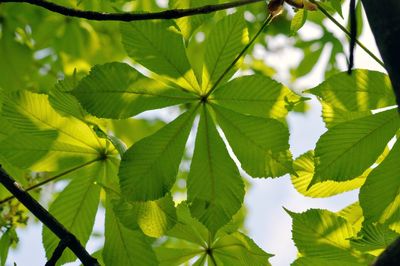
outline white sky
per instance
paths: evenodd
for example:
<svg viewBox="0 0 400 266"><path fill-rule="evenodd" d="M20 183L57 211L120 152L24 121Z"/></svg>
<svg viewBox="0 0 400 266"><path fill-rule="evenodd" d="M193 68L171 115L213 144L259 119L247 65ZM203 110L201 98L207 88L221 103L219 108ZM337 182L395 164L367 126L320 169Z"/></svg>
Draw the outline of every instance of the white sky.
<svg viewBox="0 0 400 266"><path fill-rule="evenodd" d="M346 193L326 199L313 199L304 197L295 191L288 175L277 179L251 179L252 186L245 199L248 210L246 226L249 230L249 234L259 246L269 253L276 254L270 261L273 266L288 266L296 257L297 252L291 239L291 219L282 207L297 212L301 212L311 208L321 208L336 211L358 200L356 191ZM292 113L288 117L291 135L290 142L294 158L309 150L314 148L319 137L325 130L321 117L321 111L318 103L315 99L311 101L311 110L304 115ZM10 252L7 266L11 266L14 261L20 266L31 265L44 265L46 261L44 256L44 252L41 242L41 224L31 224L25 229L19 230L20 242L18 250ZM260 52L268 63L277 67L279 71L277 79L286 84L288 67L296 64L301 55L293 49L285 49L277 53L267 54ZM322 70L317 66L311 74L304 78L297 80L291 88L299 91L316 86L322 81ZM355 55L355 67L384 71L375 61L358 48ZM368 25L365 25L363 33L359 39L376 54L379 54ZM319 33L312 25L307 24L301 29L299 34L308 38ZM338 36L341 40L345 40L344 35L330 21L325 25ZM95 226L100 232L103 225L104 214L100 213ZM95 251L99 245L99 241L93 241L88 244L89 251ZM347 69L345 59L341 57L340 62L343 70ZM277 45L285 39L277 39ZM340 21L341 17L335 16ZM345 10L345 18L348 10ZM68 265L80 265L76 263Z"/></svg>

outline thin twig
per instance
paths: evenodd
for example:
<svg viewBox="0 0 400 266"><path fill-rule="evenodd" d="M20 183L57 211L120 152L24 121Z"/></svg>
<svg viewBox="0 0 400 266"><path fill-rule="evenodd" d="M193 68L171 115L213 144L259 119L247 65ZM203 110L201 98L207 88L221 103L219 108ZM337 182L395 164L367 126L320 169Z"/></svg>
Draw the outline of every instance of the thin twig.
<svg viewBox="0 0 400 266"><path fill-rule="evenodd" d="M74 167L56 175L45 180L29 187L24 190L26 192L27 192L40 187L59 178L64 176L70 173L80 169L89 165L95 162L101 160L98 158L91 161L85 163L81 165ZM1 205L15 198L14 194L0 201L0 205Z"/></svg>
<svg viewBox="0 0 400 266"><path fill-rule="evenodd" d="M210 94L216 89L225 76L236 64L240 59L252 45L264 29L270 24L274 17L271 14L265 21L257 33L243 49L239 54L234 60L223 73L211 88L203 98L207 99Z"/></svg>
<svg viewBox="0 0 400 266"><path fill-rule="evenodd" d="M81 244L77 238L70 232L53 216L45 209L28 193L21 189L17 182L12 178L0 167L0 181L7 190L11 193L37 218L46 226L58 237L62 240L65 239L69 239L67 245L71 250L85 266L100 266L96 259L91 256L85 249Z"/></svg>
<svg viewBox="0 0 400 266"><path fill-rule="evenodd" d="M263 0L240 0L221 4L211 5L207 5L200 7L185 9L172 9L158 12L134 13L130 12L116 13L110 13L91 11L85 11L63 6L44 0L0 0L0 3L12 2L19 3L27 3L33 5L42 7L50 11L64 15L64 16L82 18L90 20L103 21L125 21L125 22L142 20L165 19L173 19L202 14L206 14L218 11L250 4L265 1Z"/></svg>
<svg viewBox="0 0 400 266"><path fill-rule="evenodd" d="M330 20L338 27L349 37L351 37L351 33L343 26L331 15L330 15L328 11L321 6L318 2L314 0L310 0L313 4L317 5L318 9ZM372 58L379 64L383 67L385 68L385 66L383 62L375 55L362 43L357 39L355 39L355 42Z"/></svg>

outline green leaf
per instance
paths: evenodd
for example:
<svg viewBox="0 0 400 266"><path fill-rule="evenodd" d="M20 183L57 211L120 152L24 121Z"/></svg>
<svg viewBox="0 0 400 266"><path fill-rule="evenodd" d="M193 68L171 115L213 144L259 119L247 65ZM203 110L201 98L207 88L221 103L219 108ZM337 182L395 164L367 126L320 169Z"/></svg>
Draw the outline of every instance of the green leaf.
<svg viewBox="0 0 400 266"><path fill-rule="evenodd" d="M330 0L330 3L333 9L343 18L342 7L342 3L341 5L342 0ZM361 33L361 31L358 32ZM362 20L357 20L360 21Z"/></svg>
<svg viewBox="0 0 400 266"><path fill-rule="evenodd" d="M358 250L365 252L370 251L374 251L374 253L378 255L400 236L399 234L389 229L386 225L379 224L372 224L364 223L362 230L358 233L357 237L351 238L351 245Z"/></svg>
<svg viewBox="0 0 400 266"><path fill-rule="evenodd" d="M196 219L192 217L189 209L185 202L178 205L176 210L178 218L178 221L172 229L168 231L167 235L176 238L180 239L196 244L197 246L201 246L205 247L205 244L208 240L210 236L207 228Z"/></svg>
<svg viewBox="0 0 400 266"><path fill-rule="evenodd" d="M50 104L46 95L38 94L25 91L21 92L17 92L5 97L7 99L3 105L2 114L16 129L22 133L33 136L52 137L57 136L57 140L64 143L82 147L98 152L104 150L104 143L99 140L96 135L89 126L79 120L72 117L67 118L62 116L53 109Z"/></svg>
<svg viewBox="0 0 400 266"><path fill-rule="evenodd" d="M26 89L32 86L31 82L37 78L32 51L27 46L20 43L15 40L15 33L8 28L5 23L1 23L2 27L2 31L0 37L0 77L0 87L1 87L8 91L14 91ZM34 74L35 78L31 78Z"/></svg>
<svg viewBox="0 0 400 266"><path fill-rule="evenodd" d="M160 266L176 266L184 264L184 263L189 261L194 257L204 252L205 251L199 248L198 249L180 248L170 248L160 247L155 250L156 252L157 257L160 262Z"/></svg>
<svg viewBox="0 0 400 266"><path fill-rule="evenodd" d="M114 202L114 212L123 226L129 229L134 230L141 229L145 235L156 238L165 235L165 233L175 225L177 219L174 202L170 194L156 201L138 202L132 202L122 199L118 201Z"/></svg>
<svg viewBox="0 0 400 266"><path fill-rule="evenodd" d="M10 247L12 243L12 241L10 237L10 231L8 230L2 234L0 238L0 264L1 266L5 266L7 259Z"/></svg>
<svg viewBox="0 0 400 266"><path fill-rule="evenodd" d="M360 175L376 161L378 157L384 150L389 140L393 137L400 126L400 121L397 110L393 109L370 116L349 121L338 125L332 128L322 135L317 144L315 151L316 167L314 176L311 185L320 182L328 180L339 181L344 181L352 179Z"/></svg>
<svg viewBox="0 0 400 266"><path fill-rule="evenodd" d="M45 171L56 170L74 166L80 163L88 162L96 159L100 157L99 153L87 148L64 143L57 141L53 141L53 139L46 137L31 136L17 132L17 133L0 142L1 147L0 156L2 156L14 165L23 169L30 169L36 171Z"/></svg>
<svg viewBox="0 0 400 266"><path fill-rule="evenodd" d="M145 201L158 199L166 195L173 185L176 178L185 147L186 142L191 129L197 105L161 129L151 136L147 137L136 143L126 151L122 159L119 171L121 190L124 195L128 200L135 201Z"/></svg>
<svg viewBox="0 0 400 266"><path fill-rule="evenodd" d="M360 187L364 184L365 180L366 174L364 174L354 179L347 181L343 182L327 181L313 185L310 189L307 189L313 177L315 168L314 163L314 151L308 151L308 152L298 157L294 162L294 170L297 175L291 175L291 180L293 185L297 191L303 195L308 197L319 198L329 197L348 191L356 189Z"/></svg>
<svg viewBox="0 0 400 266"><path fill-rule="evenodd" d="M150 21L136 21L129 23L121 23L122 42L129 56L137 62L152 71L158 74L166 77L189 91L200 92L200 88L194 73L188 60L185 51L182 36L170 21L161 20L156 22Z"/></svg>
<svg viewBox="0 0 400 266"><path fill-rule="evenodd" d="M332 261L327 259L323 259L315 257L300 257L290 265L293 266L308 266L315 265L334 266L344 266L342 265L351 266L365 266L365 263L351 262L346 261L344 265L343 262L339 260Z"/></svg>
<svg viewBox="0 0 400 266"><path fill-rule="evenodd" d="M180 30L187 43L193 34L202 24L208 20L213 17L213 13L209 14L199 15L185 17L176 19L176 23ZM182 9L193 8L201 6L208 5L217 4L219 0L172 0L168 3L170 3L171 8L178 9Z"/></svg>
<svg viewBox="0 0 400 266"><path fill-rule="evenodd" d="M76 176L64 190L59 195L55 201L50 205L49 212L73 234L74 234L83 245L87 243L92 231L99 203L100 191L100 187L94 184L99 175L104 171L104 167L102 163L98 163L89 167L79 170L79 176ZM47 258L51 257L60 240L57 236L46 227L43 227L43 231L42 236ZM59 262L62 263L73 261L76 259L75 255L69 250L65 250Z"/></svg>
<svg viewBox="0 0 400 266"><path fill-rule="evenodd" d="M49 91L49 101L52 107L56 110L62 115L66 116L70 115L81 120L85 120L86 112L78 101L74 96L69 93L74 90L77 85L78 81L76 79L75 75L71 77L67 77L63 80L58 81L56 85Z"/></svg>
<svg viewBox="0 0 400 266"><path fill-rule="evenodd" d="M210 96L209 101L230 109L236 112L255 116L266 117L281 119L287 115L288 111L287 106L300 100L300 97L281 84L265 76L259 75L253 75L251 76L246 76L235 79L220 87Z"/></svg>
<svg viewBox="0 0 400 266"><path fill-rule="evenodd" d="M17 166L38 171L53 171L74 166L80 162L90 161L98 158L102 153L111 154L113 150L107 151L106 145L106 141L98 138L91 128L85 123L73 117L63 117L53 109L50 105L46 95L37 94L24 91L26 92L19 92L6 96L7 100L3 107L3 115L14 128L14 133L2 142L3 148L0 152L2 155L7 157L9 161Z"/></svg>
<svg viewBox="0 0 400 266"><path fill-rule="evenodd" d="M361 231L362 223L364 220L363 212L359 202L356 202L352 204L337 212L337 214L347 220L353 227L357 233L360 229Z"/></svg>
<svg viewBox="0 0 400 266"><path fill-rule="evenodd" d="M361 188L359 196L360 204L363 210L366 222L379 222L384 223L385 221L392 222L399 221L400 215L400 181L399 177L400 169L399 159L400 153L400 141L397 141L384 161L375 168L368 177L363 187Z"/></svg>
<svg viewBox="0 0 400 266"><path fill-rule="evenodd" d="M244 185L237 168L235 164L229 155L224 143L218 133L215 125L207 109L203 105L196 140L194 153L187 182L188 198L192 215L203 223L213 234L221 227L230 221L232 217L240 208L242 204L244 195Z"/></svg>
<svg viewBox="0 0 400 266"><path fill-rule="evenodd" d="M293 35L302 28L305 23L307 19L307 10L303 9L299 9L295 14L291 22L290 30L290 34Z"/></svg>
<svg viewBox="0 0 400 266"><path fill-rule="evenodd" d="M293 173L292 162L291 155L289 151L289 133L287 128L277 120L265 118L243 115L227 109L213 105L213 110L215 111L218 122L235 154L241 163L242 168L250 175L254 177L278 177L288 173Z"/></svg>
<svg viewBox="0 0 400 266"><path fill-rule="evenodd" d="M212 253L218 265L236 265L240 266L257 265L270 265L268 259L273 256L265 252L254 243L254 241L245 235L239 232L235 232L235 233L224 236L218 239L212 247L213 252Z"/></svg>
<svg viewBox="0 0 400 266"><path fill-rule="evenodd" d="M129 118L131 119L117 120L108 120L107 129L114 133L116 137L117 137L122 141L129 147L134 143L145 137L150 135L154 133L165 125L166 123L160 120L155 120L139 119Z"/></svg>
<svg viewBox="0 0 400 266"><path fill-rule="evenodd" d="M156 109L192 101L198 99L195 95L183 92L178 89L169 87L161 82L146 77L136 70L126 64L114 62L102 65L98 65L92 68L90 74L81 80L79 84L72 93L76 96L86 110L90 113L98 117L118 119L131 117L144 111Z"/></svg>
<svg viewBox="0 0 400 266"><path fill-rule="evenodd" d="M315 67L317 65L322 53L324 49L324 46L319 44L318 46L312 46L304 47L303 49L304 55L302 60L298 66L294 69L291 69L291 73L294 78L297 78L305 76L309 74Z"/></svg>
<svg viewBox="0 0 400 266"><path fill-rule="evenodd" d="M329 78L316 87L307 91L319 97L323 104L323 119L329 128L339 123L344 121L343 113L349 120L363 116L369 115L371 110L392 106L396 104L390 80L386 74L374 71L358 69L353 71L351 76L345 72L340 73Z"/></svg>
<svg viewBox="0 0 400 266"><path fill-rule="evenodd" d="M113 211L110 203L108 203L106 209L105 232L105 240L103 252L103 258L106 265L142 266L155 266L159 265L155 254L151 246L149 239L139 230L130 230L124 227L118 220Z"/></svg>
<svg viewBox="0 0 400 266"><path fill-rule="evenodd" d="M207 41L206 46L202 79L202 92L208 92L221 76L224 72L231 64L242 50L248 41L249 41L247 28L244 20L243 13L239 12L234 15L226 16L217 23L210 34ZM226 81L237 71L237 66L224 76L222 82Z"/></svg>
<svg viewBox="0 0 400 266"><path fill-rule="evenodd" d="M325 210L312 209L300 214L290 212L293 222L292 232L295 244L302 256L318 259L329 262L330 261L340 261L346 265L351 265L359 263L358 258L354 257L352 251L349 238L353 237L356 233L350 224L343 218L335 214Z"/></svg>

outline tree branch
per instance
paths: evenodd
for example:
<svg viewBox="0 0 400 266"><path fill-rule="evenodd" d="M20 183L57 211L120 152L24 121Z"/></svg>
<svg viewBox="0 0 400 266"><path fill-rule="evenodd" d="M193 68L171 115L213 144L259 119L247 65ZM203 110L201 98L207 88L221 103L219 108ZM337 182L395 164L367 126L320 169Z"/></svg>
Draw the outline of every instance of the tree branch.
<svg viewBox="0 0 400 266"><path fill-rule="evenodd" d="M42 7L50 11L64 15L64 16L82 18L90 20L103 21L125 21L125 22L142 20L165 19L175 19L190 16L210 13L231 8L264 1L265 0L241 0L215 5L208 5L200 7L185 9L174 9L150 13L107 13L101 12L80 10L63 6L44 0L0 0L0 3L14 2L17 3L27 3L33 5Z"/></svg>
<svg viewBox="0 0 400 266"><path fill-rule="evenodd" d="M400 111L400 54L399 50L400 46L400 1L396 0L377 1L375 0L362 0L363 5L372 31L383 60L387 71L391 80L396 97L399 111Z"/></svg>
<svg viewBox="0 0 400 266"><path fill-rule="evenodd" d="M31 196L26 192L21 189L17 182L8 175L0 166L0 183L10 192L31 212L46 226L58 237L62 240L67 240L67 245L71 250L85 266L100 266L96 259L92 257L85 249L81 244L77 238L71 233L53 216L46 210Z"/></svg>

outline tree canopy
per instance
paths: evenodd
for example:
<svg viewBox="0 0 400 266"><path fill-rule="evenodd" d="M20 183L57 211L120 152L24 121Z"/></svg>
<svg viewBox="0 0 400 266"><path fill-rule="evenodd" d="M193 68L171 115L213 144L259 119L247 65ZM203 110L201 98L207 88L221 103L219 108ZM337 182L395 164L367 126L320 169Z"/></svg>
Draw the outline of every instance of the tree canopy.
<svg viewBox="0 0 400 266"><path fill-rule="evenodd" d="M354 190L359 190L359 200L338 212L314 208L300 213L284 209L293 221L292 236L299 255L292 265L371 265L400 235L400 142L400 121L394 89L398 88L384 53L385 64L355 37L365 26L361 1L352 1L350 31L336 19L344 16L343 8L348 8L341 0L262 1L174 0L165 1L89 0L36 1L0 0L0 181L4 187L0 187L0 266L6 265L9 249L18 245L17 229L26 225L29 211L43 223L42 241L48 261L46 265L61 265L79 259L83 265L166 265L244 265L270 265L269 259L273 255L259 247L246 233L244 222L246 218L244 199L248 186L245 176L264 179L290 175L294 188L306 197L323 198ZM322 118L327 130L319 139L314 148L294 159L289 143L290 134L287 117L290 112L307 113L310 97L318 99L322 107ZM291 81L309 77L316 65L323 68L324 81L315 87L295 92L292 82L280 82L275 75L279 70L257 55L257 49L274 54L269 40L284 38L286 46L299 49L304 56L289 72ZM324 26L324 20L332 20L350 39L350 48L356 45L388 70L389 74L367 69L352 69L352 50L349 59L349 72L340 67L339 57L348 55L346 41L337 37ZM105 210L105 222L101 235L104 245L91 255L85 248L89 240L99 234L92 229L99 210ZM311 39L297 33L307 21L321 32L321 37ZM151 110L159 110L168 120L148 115Z"/></svg>

